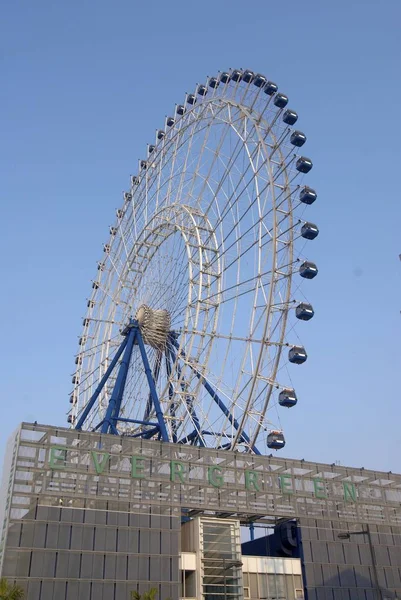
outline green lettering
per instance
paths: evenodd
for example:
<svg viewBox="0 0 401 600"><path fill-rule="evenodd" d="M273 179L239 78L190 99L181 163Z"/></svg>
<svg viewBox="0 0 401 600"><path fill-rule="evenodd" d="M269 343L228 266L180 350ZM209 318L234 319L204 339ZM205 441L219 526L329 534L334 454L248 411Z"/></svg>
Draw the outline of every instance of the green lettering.
<svg viewBox="0 0 401 600"><path fill-rule="evenodd" d="M144 458L139 456L132 456L131 459L131 474L132 478L145 478L145 475L140 471L143 471L144 467Z"/></svg>
<svg viewBox="0 0 401 600"><path fill-rule="evenodd" d="M260 474L256 471L249 470L245 470L245 487L248 491L249 490L253 487L256 491L260 492L260 488L257 479L259 475Z"/></svg>
<svg viewBox="0 0 401 600"><path fill-rule="evenodd" d="M327 498L327 495L325 483L323 479L319 478L314 478L313 480L315 496L317 498Z"/></svg>
<svg viewBox="0 0 401 600"><path fill-rule="evenodd" d="M355 502L357 501L355 485L353 483L343 482L344 498L345 501L350 501Z"/></svg>
<svg viewBox="0 0 401 600"><path fill-rule="evenodd" d="M185 482L183 477L184 471L184 464L181 462L172 460L170 463L170 480L173 482L177 481L176 480L176 475L178 475L180 482L184 484Z"/></svg>
<svg viewBox="0 0 401 600"><path fill-rule="evenodd" d="M283 474L278 476L280 481L280 488L283 494L293 494L292 483L292 479L291 475L287 474Z"/></svg>
<svg viewBox="0 0 401 600"><path fill-rule="evenodd" d="M53 469L64 468L66 465L66 457L67 449L64 447L58 446L54 446L50 448L49 463L50 468Z"/></svg>
<svg viewBox="0 0 401 600"><path fill-rule="evenodd" d="M223 485L224 481L222 474L221 476L222 470L220 467L216 466L209 466L208 469L208 482L214 487L220 487Z"/></svg>
<svg viewBox="0 0 401 600"><path fill-rule="evenodd" d="M108 462L110 457L110 453L99 453L99 454L94 451L91 451L91 454L92 458L95 468L97 475L101 474L104 470ZM101 462L99 462L98 457L99 456L103 456Z"/></svg>

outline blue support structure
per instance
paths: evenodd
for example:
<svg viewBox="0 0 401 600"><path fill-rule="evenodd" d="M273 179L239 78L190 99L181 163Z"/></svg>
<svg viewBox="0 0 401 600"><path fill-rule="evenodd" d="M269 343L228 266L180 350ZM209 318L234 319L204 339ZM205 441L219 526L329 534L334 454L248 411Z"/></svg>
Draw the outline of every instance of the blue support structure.
<svg viewBox="0 0 401 600"><path fill-rule="evenodd" d="M186 401L195 427L195 431L189 436L189 441L194 441L194 442L198 440L200 445L203 447L206 446L200 436L201 429L199 420L196 413L191 397L186 397ZM168 350L171 356L172 362L174 365L176 362L176 355L173 348L171 346ZM176 366L179 380L181 377L181 369L177 361ZM171 340L175 347L179 347L176 344L175 338L171 335ZM185 391L185 384L182 380L181 385L182 390Z"/></svg>
<svg viewBox="0 0 401 600"><path fill-rule="evenodd" d="M166 373L168 381L169 412L172 440L170 440L162 407L160 403L156 388L156 384L159 377L163 356L163 350L158 350L154 367L152 372L139 324L136 320L132 320L123 332L124 338L106 372L77 422L76 429L81 430L111 374L122 356L112 393L103 420L96 424L95 430L100 429L102 433L118 434L117 426L118 422L131 423L148 427L142 431L138 431L131 436L147 439L157 436L162 441L205 446L202 435L219 435L209 431L201 431L201 425L185 380L182 376L182 370L178 360L186 360L186 355L177 342L177 335L173 330L169 333L165 350L165 359ZM143 419L131 419L120 416L124 392L133 351L135 344L139 349L149 388L149 393L144 413ZM174 368L195 429L179 441L177 434L178 429L176 415L177 404L174 400L174 388L170 378ZM218 394L204 377L194 366L187 362L187 364L220 409L237 431L241 430L240 426ZM250 438L243 430L240 435L240 441L250 445ZM259 450L254 445L252 449L256 454L260 454ZM151 413L156 415L156 419L150 420Z"/></svg>
<svg viewBox="0 0 401 600"><path fill-rule="evenodd" d="M157 353L156 360L153 372L153 378L155 383L157 383L160 371L161 364L162 358L162 352L159 350ZM144 420L146 421L148 420L151 413L152 405L153 404L152 399L152 395L149 391L149 394L145 410L144 416Z"/></svg>
<svg viewBox="0 0 401 600"><path fill-rule="evenodd" d="M163 414L157 393L155 385L146 352L144 344L140 330L138 327L136 336L141 354L150 391L157 419L158 420L161 437L162 440L168 442L169 440L168 434Z"/></svg>
<svg viewBox="0 0 401 600"><path fill-rule="evenodd" d="M171 364L171 359L170 352L168 347L166 347L165 359L167 379L169 380L169 395L170 407L171 423L173 442L176 443L178 439L176 431L177 427L175 418L175 404L173 401L174 393L174 389L170 379L172 371Z"/></svg>
<svg viewBox="0 0 401 600"><path fill-rule="evenodd" d="M135 436L151 437L159 431L162 441L170 441L156 389L155 382L159 373L161 358L155 368L156 373L152 374L142 336L137 322L132 320L123 333L125 336L112 361L77 423L76 429L81 430L84 423L123 353L124 352L111 396L109 401L104 419L95 426L94 430L101 429L102 433L118 434L117 422L129 422L151 426L152 429L141 432ZM138 344L140 351L149 387L148 412L143 420L127 419L120 416L122 400L133 349L135 344ZM156 411L157 423L149 421L152 404Z"/></svg>
<svg viewBox="0 0 401 600"><path fill-rule="evenodd" d="M121 345L113 359L95 391L79 419L75 428L77 430L81 430L82 426L90 412L96 400L100 394L105 384L110 376L120 357L127 343L128 339L129 338L125 337Z"/></svg>
<svg viewBox="0 0 401 600"><path fill-rule="evenodd" d="M120 411L123 393L124 391L130 361L134 343L138 334L138 329L135 327L131 327L127 336L128 339L119 371L104 419L101 429L101 433L108 433L110 428L115 429L115 424L112 418L117 419Z"/></svg>
<svg viewBox="0 0 401 600"><path fill-rule="evenodd" d="M206 380L204 377L195 367L188 363L190 367L193 371L202 384L219 407L223 413L227 417L229 421L238 431L240 427L238 422L232 415L228 409L215 391L212 387ZM245 432L241 432L241 440L246 442L246 443L250 444L250 438ZM179 351L179 346L176 340L172 337L172 342ZM260 451L255 447L257 446L252 446L252 450L257 454L260 455ZM180 353L183 358L186 359L185 353L181 349Z"/></svg>

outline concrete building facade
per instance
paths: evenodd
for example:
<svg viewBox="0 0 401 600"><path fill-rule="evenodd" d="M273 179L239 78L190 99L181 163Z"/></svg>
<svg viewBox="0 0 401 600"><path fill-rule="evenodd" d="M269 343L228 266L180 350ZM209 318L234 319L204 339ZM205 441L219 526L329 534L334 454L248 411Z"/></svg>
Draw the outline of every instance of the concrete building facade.
<svg viewBox="0 0 401 600"><path fill-rule="evenodd" d="M340 600L401 598L401 476L296 460L259 456L86 432L23 423L9 443L3 477L0 517L3 524L0 549L0 573L25 588L28 600L128 600L132 591L144 592L156 586L159 599L197 598L207 600L294 600L298 598ZM241 537L241 527L268 527L271 535L244 543Z"/></svg>

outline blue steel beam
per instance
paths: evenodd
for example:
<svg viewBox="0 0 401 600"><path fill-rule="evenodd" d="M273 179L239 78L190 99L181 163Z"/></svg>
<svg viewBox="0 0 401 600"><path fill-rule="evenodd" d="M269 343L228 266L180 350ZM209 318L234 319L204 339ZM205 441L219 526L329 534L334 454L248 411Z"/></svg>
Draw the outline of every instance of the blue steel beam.
<svg viewBox="0 0 401 600"><path fill-rule="evenodd" d="M224 403L212 387L205 378L194 366L187 362L188 365L192 370L205 388L209 394L219 407L232 425L239 431L240 430L240 426L238 422L232 415ZM180 350L178 342L172 337L171 339L174 346L179 350L180 354L184 360L186 360L186 356L183 350ZM241 433L241 439L250 445L250 439L248 435L243 431ZM256 446L252 446L253 453L260 455L261 453Z"/></svg>
<svg viewBox="0 0 401 600"><path fill-rule="evenodd" d="M170 416L172 417L171 422L172 434L173 442L176 443L178 438L177 437L177 426L175 418L175 404L173 400L174 394L174 388L171 382L171 377L172 369L171 371L170 352L167 344L166 346L165 353L166 372L169 383L169 393L168 391L170 406Z"/></svg>
<svg viewBox="0 0 401 600"><path fill-rule="evenodd" d="M158 422L160 431L161 439L166 442L170 441L169 439L164 417L159 400L156 389L145 348L141 333L139 329L137 329L136 339L137 339L142 358L149 387L152 398L153 404Z"/></svg>
<svg viewBox="0 0 401 600"><path fill-rule="evenodd" d="M157 427L155 427L149 430L140 432L132 435L128 437L132 438L130 437L135 438L142 437L147 438L151 437L160 430L158 424Z"/></svg>
<svg viewBox="0 0 401 600"><path fill-rule="evenodd" d="M157 383L160 371L161 364L162 358L162 351L158 350L157 352L155 364L153 371L153 378L155 383ZM144 418L145 422L150 417L152 406L152 396L150 392L149 393L147 403L145 409Z"/></svg>
<svg viewBox="0 0 401 600"><path fill-rule="evenodd" d="M135 340L140 335L137 325L132 325L127 336L128 339L117 377L115 383L113 390L107 409L103 424L101 429L101 433L107 433L109 428L112 427L116 430L116 429L112 422L112 417L118 418L125 386L130 361Z"/></svg>
<svg viewBox="0 0 401 600"><path fill-rule="evenodd" d="M197 432L198 439L201 446L202 447L206 446L200 436L201 430L200 423L195 410L192 399L188 396L186 398L186 402L189 408L193 423ZM182 371L178 363L176 355L172 347L170 347L169 351L171 355L172 363L175 364L176 362L176 368L178 373L178 377L180 380ZM181 390L186 391L184 380L181 383ZM173 336L171 339L174 345L176 345ZM196 436L190 439L195 441Z"/></svg>
<svg viewBox="0 0 401 600"><path fill-rule="evenodd" d="M141 420L133 419L118 417L112 417L111 420L114 421L128 422L129 423L140 424L158 427L158 423Z"/></svg>
<svg viewBox="0 0 401 600"><path fill-rule="evenodd" d="M81 430L84 423L96 400L100 394L104 386L111 374L122 353L123 352L128 341L128 336L126 336L121 344L108 368L106 371L99 384L80 417L75 428L77 430Z"/></svg>

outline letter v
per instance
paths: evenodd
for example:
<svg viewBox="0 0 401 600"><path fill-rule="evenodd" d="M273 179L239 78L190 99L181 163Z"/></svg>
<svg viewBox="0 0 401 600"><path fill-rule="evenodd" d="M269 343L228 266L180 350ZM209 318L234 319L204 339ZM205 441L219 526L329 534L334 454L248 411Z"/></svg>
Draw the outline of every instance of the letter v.
<svg viewBox="0 0 401 600"><path fill-rule="evenodd" d="M102 453L98 454L94 451L91 451L91 453L96 472L97 474L101 474L104 470L110 458L110 454L108 453ZM103 459L99 463L98 456L103 456Z"/></svg>

